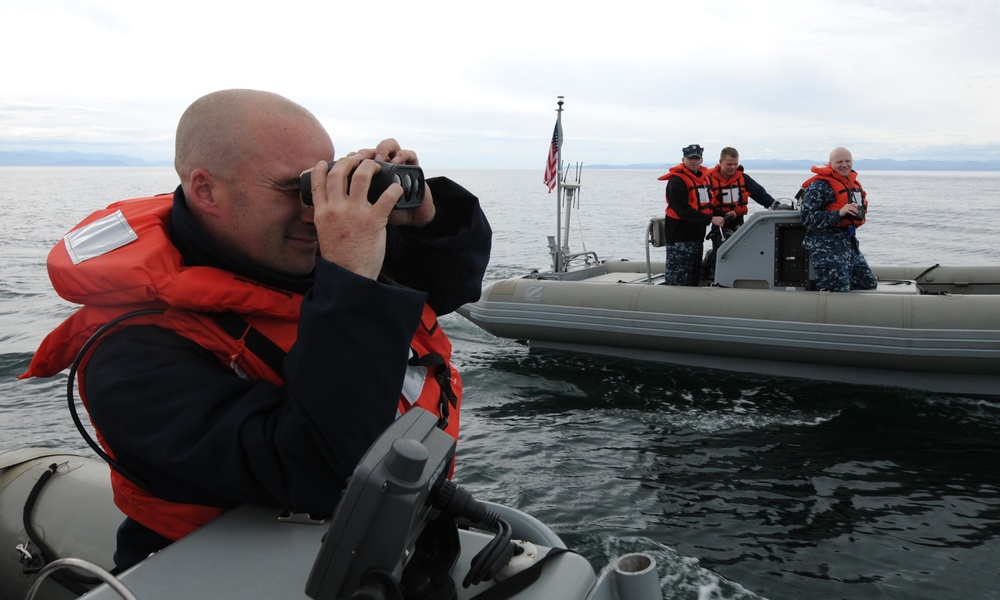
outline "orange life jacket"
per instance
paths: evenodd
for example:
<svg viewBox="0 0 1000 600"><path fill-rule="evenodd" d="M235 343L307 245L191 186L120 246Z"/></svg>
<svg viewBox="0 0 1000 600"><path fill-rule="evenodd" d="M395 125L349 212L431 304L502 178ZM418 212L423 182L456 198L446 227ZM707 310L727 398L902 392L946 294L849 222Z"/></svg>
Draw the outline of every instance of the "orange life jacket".
<svg viewBox="0 0 1000 600"><path fill-rule="evenodd" d="M688 203L696 211L709 215L713 214L709 180L707 174L707 170L701 169L698 174L693 173L681 163L670 168L667 173L657 178L662 181L677 177L681 178L687 186L688 192ZM670 207L668 202L665 213L669 217L680 221L680 216Z"/></svg>
<svg viewBox="0 0 1000 600"><path fill-rule="evenodd" d="M861 219L842 218L838 223L837 227L846 227L850 226L859 227L864 224L868 206L867 196L860 183L857 179L857 173L852 170L846 179L838 173L828 164L825 165L815 165L810 169L816 174L801 185L803 192L813 183L817 181L826 181L834 191L834 201L827 206L826 210L837 211L849 203L853 203L863 208Z"/></svg>
<svg viewBox="0 0 1000 600"><path fill-rule="evenodd" d="M747 215L750 194L746 187L743 165L738 165L736 170L732 176L727 179L721 172L721 165L718 164L708 171L708 179L710 184L712 201L716 214L723 215L729 212L734 212L738 215Z"/></svg>
<svg viewBox="0 0 1000 600"><path fill-rule="evenodd" d="M120 326L151 324L173 331L212 352L220 362L242 378L284 384L279 361L261 351L256 341L261 336L280 349L281 359L296 340L302 295L264 285L216 267L184 266L179 252L171 242L168 234L173 195L121 201L91 215L64 237L48 255L49 276L60 297L83 305L44 339L22 378L52 376L68 367L95 332L115 318L141 310L160 309L164 312L127 318ZM425 304L420 324L411 343L411 360L398 408L399 414L417 405L438 415L445 430L457 440L462 386L458 372L450 364L451 344L431 308ZM221 514L222 508L169 502L154 496L113 469L111 475L115 503L126 515L170 540L179 539ZM86 360L84 356L78 370L83 397ZM98 440L113 459L114 455L98 430ZM232 315L238 315L236 333L232 327ZM112 251L114 247L127 247L127 251Z"/></svg>

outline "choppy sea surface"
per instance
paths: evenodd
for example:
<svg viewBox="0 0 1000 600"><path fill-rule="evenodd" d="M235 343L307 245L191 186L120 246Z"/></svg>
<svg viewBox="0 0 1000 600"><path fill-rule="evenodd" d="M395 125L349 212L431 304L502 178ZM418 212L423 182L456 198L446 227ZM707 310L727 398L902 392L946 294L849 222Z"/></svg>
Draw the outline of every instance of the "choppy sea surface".
<svg viewBox="0 0 1000 600"><path fill-rule="evenodd" d="M456 478L481 498L514 506L539 517L599 569L613 556L643 550L656 558L665 596L674 599L816 598L831 599L1000 599L1000 400L740 374L567 353L542 352L490 336L455 314L444 318L466 389ZM23 446L61 447L88 454L64 407L65 379L18 381L40 339L73 310L52 292L43 267L50 247L81 218L115 200L173 190L177 177L166 168L0 168L0 451ZM995 264L1000 262L1000 225L992 216L1000 204L1000 173L861 172L871 203L868 223L859 233L863 250L872 264ZM535 170L427 170L456 179L480 197L496 233L488 281L551 267L545 237L554 234L557 206ZM649 218L663 213L663 187L655 170L584 170L579 206L573 208L570 247L596 251L602 258L645 259L644 235ZM809 172L751 172L776 197L792 197Z"/></svg>

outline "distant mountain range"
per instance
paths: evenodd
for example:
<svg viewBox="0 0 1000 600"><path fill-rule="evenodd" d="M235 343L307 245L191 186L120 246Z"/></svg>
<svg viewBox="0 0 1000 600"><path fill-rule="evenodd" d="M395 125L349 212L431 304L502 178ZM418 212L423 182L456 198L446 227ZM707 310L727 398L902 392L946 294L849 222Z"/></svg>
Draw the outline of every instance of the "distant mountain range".
<svg viewBox="0 0 1000 600"><path fill-rule="evenodd" d="M1000 161L957 161L923 160L865 159L860 159L854 162L854 169L861 171L1000 171ZM747 171L762 170L784 170L807 171L815 164L821 164L825 161L748 159L740 162ZM644 163L625 165L585 165L586 168L601 169L649 169L666 171L676 163ZM712 162L706 160L705 164Z"/></svg>
<svg viewBox="0 0 1000 600"><path fill-rule="evenodd" d="M29 151L0 151L0 166L37 166L112 167L135 166L140 167L163 166L173 166L172 161L166 161L152 162L128 156L103 153L63 152Z"/></svg>
<svg viewBox="0 0 1000 600"><path fill-rule="evenodd" d="M173 166L172 161L150 161L128 156L103 153L68 152L28 151L0 151L0 166L130 167L150 167ZM970 161L866 159L856 161L854 166L859 171L1000 171L1000 161ZM808 171L813 164L820 164L824 161L748 159L740 162L748 171L763 170L783 170ZM676 163L642 163L623 165L597 164L583 166L590 169L636 169L667 170Z"/></svg>

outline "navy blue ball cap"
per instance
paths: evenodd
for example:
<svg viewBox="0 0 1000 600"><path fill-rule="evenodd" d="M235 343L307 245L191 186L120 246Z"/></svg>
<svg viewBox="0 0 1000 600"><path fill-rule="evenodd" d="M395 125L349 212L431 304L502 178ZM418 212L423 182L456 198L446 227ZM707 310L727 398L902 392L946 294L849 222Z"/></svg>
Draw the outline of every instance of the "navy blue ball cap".
<svg viewBox="0 0 1000 600"><path fill-rule="evenodd" d="M703 149L700 145L696 144L692 144L687 146L682 150L684 158L702 158L703 154Z"/></svg>

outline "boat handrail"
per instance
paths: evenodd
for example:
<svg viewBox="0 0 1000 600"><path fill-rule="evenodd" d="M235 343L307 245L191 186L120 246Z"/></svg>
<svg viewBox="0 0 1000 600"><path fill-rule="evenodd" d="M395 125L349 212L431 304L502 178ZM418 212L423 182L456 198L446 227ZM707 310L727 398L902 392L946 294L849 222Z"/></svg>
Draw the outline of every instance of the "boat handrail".
<svg viewBox="0 0 1000 600"><path fill-rule="evenodd" d="M665 216L658 216L650 219L646 232L646 242L645 246L647 274L646 283L652 285L652 276L650 247L662 247L666 244L665 233Z"/></svg>
<svg viewBox="0 0 1000 600"><path fill-rule="evenodd" d="M585 251L571 254L564 255L563 259L564 269L568 271L570 265L574 260L583 259L585 267L593 266L600 263L600 259L595 251Z"/></svg>
<svg viewBox="0 0 1000 600"><path fill-rule="evenodd" d="M574 253L565 253L557 244L554 236L547 236L550 251L556 272L566 272L570 270L570 266L573 262L582 258L584 263L585 267L590 267L601 263L600 259L595 251L586 251Z"/></svg>

